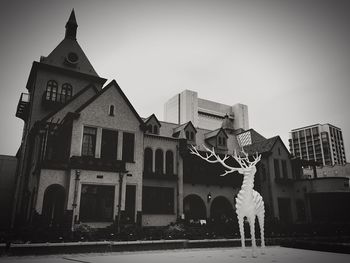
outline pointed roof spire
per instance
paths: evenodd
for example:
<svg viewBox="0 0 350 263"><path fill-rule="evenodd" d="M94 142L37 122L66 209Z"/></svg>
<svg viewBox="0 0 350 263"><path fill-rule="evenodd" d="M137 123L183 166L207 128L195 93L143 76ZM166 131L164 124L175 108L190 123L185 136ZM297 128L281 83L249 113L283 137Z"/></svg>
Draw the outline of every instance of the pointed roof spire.
<svg viewBox="0 0 350 263"><path fill-rule="evenodd" d="M66 27L65 38L76 40L77 27L78 27L76 20L75 15L74 9L72 9L72 11L70 15L69 19L66 24L65 29Z"/></svg>

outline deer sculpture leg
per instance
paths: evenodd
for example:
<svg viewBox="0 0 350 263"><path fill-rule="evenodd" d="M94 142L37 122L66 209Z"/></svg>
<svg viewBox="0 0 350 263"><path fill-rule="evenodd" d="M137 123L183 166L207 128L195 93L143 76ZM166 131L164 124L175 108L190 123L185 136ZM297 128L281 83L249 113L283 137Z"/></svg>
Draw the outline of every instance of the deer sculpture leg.
<svg viewBox="0 0 350 263"><path fill-rule="evenodd" d="M265 247L264 230L264 219L265 215L264 211L259 211L261 212L257 215L260 228L261 242L262 254L266 253L265 252L264 249L265 251Z"/></svg>
<svg viewBox="0 0 350 263"><path fill-rule="evenodd" d="M258 256L256 254L256 246L255 229L255 215L252 215L248 217L248 221L249 223L251 236L252 248L252 256L254 257Z"/></svg>
<svg viewBox="0 0 350 263"><path fill-rule="evenodd" d="M239 228L240 232L241 242L241 246L243 251L242 252L242 257L246 257L245 250L245 245L244 228L244 217L240 215L236 216L238 217Z"/></svg>

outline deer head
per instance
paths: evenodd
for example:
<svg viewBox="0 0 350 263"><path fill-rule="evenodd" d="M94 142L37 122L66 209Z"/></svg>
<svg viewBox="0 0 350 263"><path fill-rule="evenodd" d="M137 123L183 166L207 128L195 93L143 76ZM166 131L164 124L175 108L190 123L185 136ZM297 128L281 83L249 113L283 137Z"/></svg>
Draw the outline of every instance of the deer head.
<svg viewBox="0 0 350 263"><path fill-rule="evenodd" d="M249 161L248 154L242 149L243 156L238 156L236 150L233 155L227 155L227 154L222 158L215 153L214 146L211 150L204 145L203 146L204 148L207 152L205 156L202 156L198 151L192 144L189 149L191 154L199 156L202 159L210 163L220 163L225 169L225 173L220 176L224 176L233 172L237 171L245 176L250 175L254 175L256 171L256 164L260 161L261 157L257 152L255 156L253 156L253 161ZM225 163L225 162L230 156L232 157L239 163L240 167L233 167Z"/></svg>

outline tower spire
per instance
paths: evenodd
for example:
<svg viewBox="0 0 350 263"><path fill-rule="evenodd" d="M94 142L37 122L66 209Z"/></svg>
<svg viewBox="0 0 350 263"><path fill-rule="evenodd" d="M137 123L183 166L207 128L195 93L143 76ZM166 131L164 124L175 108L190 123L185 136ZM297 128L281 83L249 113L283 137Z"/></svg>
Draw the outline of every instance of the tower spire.
<svg viewBox="0 0 350 263"><path fill-rule="evenodd" d="M78 27L76 20L75 15L74 9L72 9L69 19L66 24L65 29L66 27L65 38L76 40L77 27Z"/></svg>

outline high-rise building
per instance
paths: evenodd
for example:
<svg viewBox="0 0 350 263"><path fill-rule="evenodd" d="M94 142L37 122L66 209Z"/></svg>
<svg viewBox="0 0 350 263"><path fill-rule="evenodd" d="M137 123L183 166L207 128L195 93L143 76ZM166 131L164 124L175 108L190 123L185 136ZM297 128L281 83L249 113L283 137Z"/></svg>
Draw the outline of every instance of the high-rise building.
<svg viewBox="0 0 350 263"><path fill-rule="evenodd" d="M323 165L346 164L346 159L343 138L341 129L330 124L316 124L314 125L308 126L296 129L293 129L290 133L290 150L293 155L302 159L315 161Z"/></svg>
<svg viewBox="0 0 350 263"><path fill-rule="evenodd" d="M184 91L174 96L165 103L164 110L164 117L165 121L181 124L191 121L195 127L207 129L215 129L220 128L225 117L227 115L233 123L233 128L236 130L249 130L248 113L248 106L241 104L236 104L231 106L208 100L199 98L197 92L189 90L184 90Z"/></svg>

